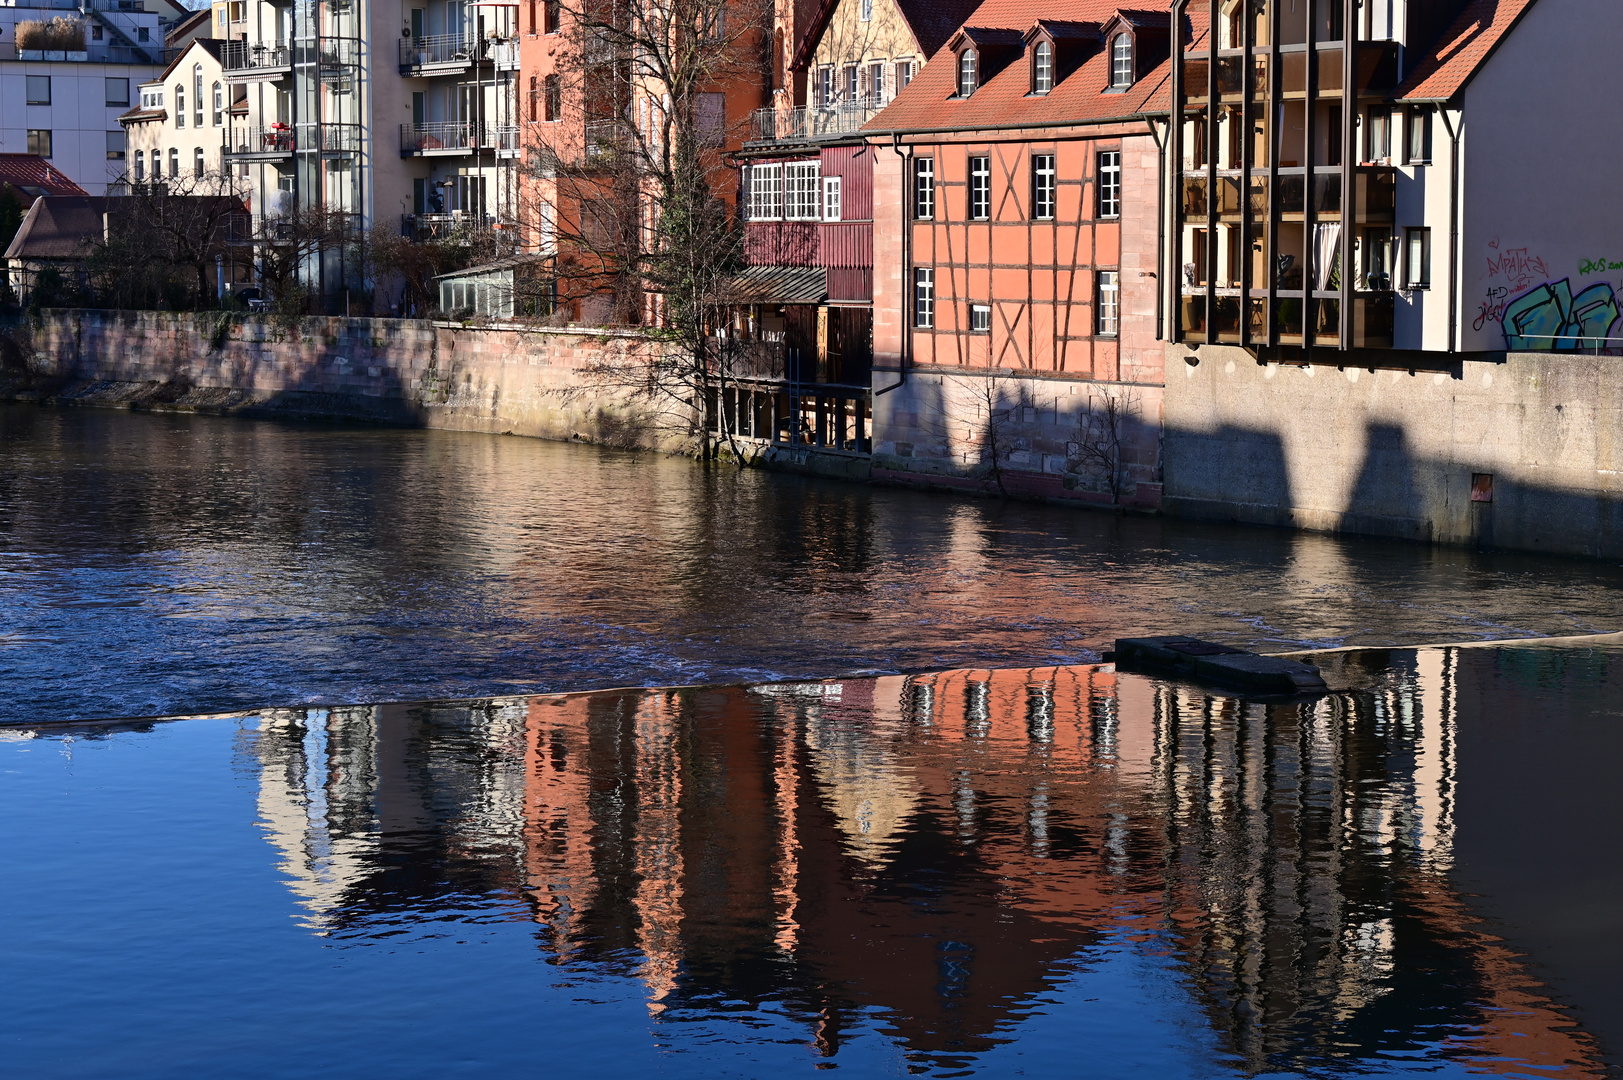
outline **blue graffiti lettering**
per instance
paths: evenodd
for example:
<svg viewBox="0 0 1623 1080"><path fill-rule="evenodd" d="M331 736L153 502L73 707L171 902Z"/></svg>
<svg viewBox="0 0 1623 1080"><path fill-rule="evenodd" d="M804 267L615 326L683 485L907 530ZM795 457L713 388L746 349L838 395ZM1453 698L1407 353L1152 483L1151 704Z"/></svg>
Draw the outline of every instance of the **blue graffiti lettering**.
<svg viewBox="0 0 1623 1080"><path fill-rule="evenodd" d="M1622 315L1612 286L1604 281L1590 286L1574 297L1567 278L1556 282L1542 284L1511 301L1504 309L1502 320L1507 349L1515 351L1570 351L1601 346Z"/></svg>

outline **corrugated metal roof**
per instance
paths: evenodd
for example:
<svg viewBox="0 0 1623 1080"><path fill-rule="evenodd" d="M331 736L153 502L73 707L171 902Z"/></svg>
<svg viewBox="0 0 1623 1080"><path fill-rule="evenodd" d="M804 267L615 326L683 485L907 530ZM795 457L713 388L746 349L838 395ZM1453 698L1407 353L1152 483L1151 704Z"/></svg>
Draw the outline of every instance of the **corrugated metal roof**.
<svg viewBox="0 0 1623 1080"><path fill-rule="evenodd" d="M827 271L823 268L768 266L749 267L733 281L741 303L813 303L823 301L827 296Z"/></svg>

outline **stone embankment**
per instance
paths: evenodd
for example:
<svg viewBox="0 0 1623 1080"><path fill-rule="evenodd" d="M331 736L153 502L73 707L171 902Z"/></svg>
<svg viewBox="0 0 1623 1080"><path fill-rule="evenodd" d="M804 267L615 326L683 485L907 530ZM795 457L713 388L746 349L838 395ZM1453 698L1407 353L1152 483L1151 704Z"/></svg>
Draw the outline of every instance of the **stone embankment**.
<svg viewBox="0 0 1623 1080"><path fill-rule="evenodd" d="M267 320L194 313L63 310L5 326L0 396L83 404L191 411L231 415L342 419L591 441L611 445L674 449L679 439L633 398L617 390L616 364L631 365L648 341L624 332L505 326L481 327L413 320L311 317L290 328Z"/></svg>

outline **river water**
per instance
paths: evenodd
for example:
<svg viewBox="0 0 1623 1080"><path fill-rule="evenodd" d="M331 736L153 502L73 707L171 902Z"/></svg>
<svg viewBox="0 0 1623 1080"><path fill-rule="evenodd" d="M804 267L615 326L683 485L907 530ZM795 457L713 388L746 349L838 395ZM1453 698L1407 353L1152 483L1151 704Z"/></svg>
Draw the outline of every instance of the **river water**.
<svg viewBox="0 0 1623 1080"><path fill-rule="evenodd" d="M1623 571L1613 565L1110 515L719 469L663 457L480 434L313 426L0 404L0 723L633 686L830 677L850 673L1091 662L1117 635L1182 632L1275 652L1295 647L1498 639L1623 629Z"/></svg>
<svg viewBox="0 0 1623 1080"><path fill-rule="evenodd" d="M7 1075L32 1078L675 1077L903 1076L1232 1078L1368 1076L1602 1078L1623 1046L1623 793L1614 776L1623 741L1623 653L1584 648L1483 647L1342 654L1327 661L1341 691L1308 703L1255 703L1097 666L952 671L746 688L613 691L430 704L281 710L180 722L0 730L0 916L5 922L0 1044Z"/></svg>

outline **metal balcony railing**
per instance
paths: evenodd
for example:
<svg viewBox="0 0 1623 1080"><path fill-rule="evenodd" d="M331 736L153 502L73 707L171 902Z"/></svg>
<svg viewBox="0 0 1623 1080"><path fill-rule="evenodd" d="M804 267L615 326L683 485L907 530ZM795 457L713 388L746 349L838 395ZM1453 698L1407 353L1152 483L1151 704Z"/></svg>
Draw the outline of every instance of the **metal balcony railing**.
<svg viewBox="0 0 1623 1080"><path fill-rule="evenodd" d="M403 70L434 65L443 65L475 62L486 58L489 47L495 39L480 39L467 34L442 34L402 40L399 46L399 65Z"/></svg>
<svg viewBox="0 0 1623 1080"><path fill-rule="evenodd" d="M890 102L883 96L871 96L825 106L806 106L787 109L758 109L752 115L752 142L791 141L827 138L858 131Z"/></svg>
<svg viewBox="0 0 1623 1080"><path fill-rule="evenodd" d="M227 75L239 74L260 71L291 70L293 49L286 43L265 43L225 42L222 54L222 65Z"/></svg>
<svg viewBox="0 0 1623 1080"><path fill-rule="evenodd" d="M448 213L402 214L402 235L413 240L424 241L445 238L461 230L485 230L493 227L495 220L494 215L460 211L455 211Z"/></svg>
<svg viewBox="0 0 1623 1080"><path fill-rule="evenodd" d="M225 150L226 156L232 156L291 153L298 149L295 129L282 123L266 126L244 126L231 129L228 134Z"/></svg>
<svg viewBox="0 0 1623 1080"><path fill-rule="evenodd" d="M419 124L401 124L401 155L461 151L472 151L501 147L501 129L492 124L471 122L434 122ZM516 129L507 129L514 130L513 142L516 149Z"/></svg>

